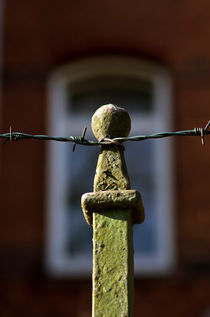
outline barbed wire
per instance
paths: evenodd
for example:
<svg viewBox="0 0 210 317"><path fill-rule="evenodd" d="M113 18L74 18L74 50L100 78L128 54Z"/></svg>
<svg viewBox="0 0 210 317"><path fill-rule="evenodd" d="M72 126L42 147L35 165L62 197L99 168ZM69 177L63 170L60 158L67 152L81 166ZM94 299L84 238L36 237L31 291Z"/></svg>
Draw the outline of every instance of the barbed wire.
<svg viewBox="0 0 210 317"><path fill-rule="evenodd" d="M121 145L121 143L129 141L141 141L149 139L153 139L162 138L173 136L201 136L201 142L204 147L205 141L204 136L210 134L208 128L210 125L210 120L204 128L195 128L191 130L186 130L171 132L161 132L152 134L135 136L127 137L117 137L112 139L108 138L104 138L103 140L98 141L88 140L84 138L87 128L86 126L81 137L77 136L73 136L65 137L59 136L37 135L18 132L12 132L11 126L9 133L0 134L0 139L4 139L4 143L11 141L17 141L29 139L44 140L48 141L48 140L64 142L70 142L74 143L73 152L76 144L91 146L101 145L114 144Z"/></svg>

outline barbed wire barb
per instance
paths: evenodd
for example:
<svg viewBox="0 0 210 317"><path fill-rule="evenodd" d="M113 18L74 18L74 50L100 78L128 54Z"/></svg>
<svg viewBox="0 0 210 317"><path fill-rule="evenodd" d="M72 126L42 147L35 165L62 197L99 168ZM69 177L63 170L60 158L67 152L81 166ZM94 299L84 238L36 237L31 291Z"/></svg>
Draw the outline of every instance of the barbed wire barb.
<svg viewBox="0 0 210 317"><path fill-rule="evenodd" d="M87 129L87 127L85 127L82 134L81 139L82 143L84 140L84 139ZM73 147L72 151L74 152L75 151L76 143L75 141L73 144Z"/></svg>

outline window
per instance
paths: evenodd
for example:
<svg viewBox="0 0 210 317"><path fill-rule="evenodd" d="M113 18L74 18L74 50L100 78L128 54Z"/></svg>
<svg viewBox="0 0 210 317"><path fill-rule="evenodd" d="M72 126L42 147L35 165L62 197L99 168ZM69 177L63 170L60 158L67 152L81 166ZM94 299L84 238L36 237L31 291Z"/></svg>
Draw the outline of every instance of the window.
<svg viewBox="0 0 210 317"><path fill-rule="evenodd" d="M74 62L56 71L51 78L49 84L49 133L55 135L81 135L85 125L89 127L85 138L94 139L91 129L91 117L98 107L105 104L112 103L127 109L131 117L132 126L130 135L136 135L166 131L171 129L170 119L171 115L171 84L169 75L165 70L155 65L127 57L104 57L92 58ZM81 196L86 192L92 192L94 178L99 149L98 147L86 147L77 145L74 153L72 153L72 143L66 143L50 142L48 151L49 157L48 181L47 254L47 268L53 275L65 275L80 276L89 274L92 269L92 228L86 224L80 205ZM173 220L172 155L171 140L166 139L137 142L126 142L125 158L131 182L131 188L139 191L142 195L146 218L143 224L134 226L135 274L151 274L164 273L170 271L174 262Z"/></svg>

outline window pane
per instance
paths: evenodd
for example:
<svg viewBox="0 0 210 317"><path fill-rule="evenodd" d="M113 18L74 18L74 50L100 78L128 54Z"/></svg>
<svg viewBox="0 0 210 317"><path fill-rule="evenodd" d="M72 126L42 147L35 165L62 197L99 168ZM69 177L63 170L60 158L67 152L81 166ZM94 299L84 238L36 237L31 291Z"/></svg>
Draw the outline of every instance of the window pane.
<svg viewBox="0 0 210 317"><path fill-rule="evenodd" d="M68 175L67 179L66 196L66 202L67 218L68 220L66 224L67 240L65 246L67 250L71 255L72 257L80 255L87 252L89 257L92 252L92 228L88 226L83 215L80 203L82 195L86 192L93 192L93 183L96 167L97 159L99 148L97 147L86 147L77 145L77 147L74 153L72 153L72 148L70 145L67 150L66 167L66 171Z"/></svg>
<svg viewBox="0 0 210 317"><path fill-rule="evenodd" d="M99 106L110 103L115 104L122 107L126 107L129 111L151 112L153 107L152 96L153 87L150 81L133 78L124 77L116 76L102 76L95 78L90 78L86 80L80 81L69 85L68 90L68 95L70 110L72 113L85 112L94 112Z"/></svg>
<svg viewBox="0 0 210 317"><path fill-rule="evenodd" d="M80 113L84 118L86 114L92 113L101 105L109 103L114 103L120 106L126 105L126 109L130 112L152 114L153 107L152 98L152 85L149 81L133 78L114 76L102 76L85 80L69 85L68 95L70 115L70 120L74 123L74 115ZM68 147L67 156L68 156L66 168L67 169L68 179L66 198L67 221L66 226L67 233L66 249L69 253L72 259L78 257L82 254L87 253L91 254L92 246L92 229L88 227L83 216L80 204L80 200L83 193L92 191L94 177L99 149L91 147L78 147L72 156L71 147ZM155 246L154 195L155 194L154 181L155 174L154 169L154 149L151 143L147 142L137 143L126 143L127 152L125 152L132 188L140 191L142 195L144 206L147 211L147 216L145 222L140 226L134 226L134 240L135 254L137 257L141 253L153 253L155 250ZM71 164L68 163L70 159Z"/></svg>
<svg viewBox="0 0 210 317"><path fill-rule="evenodd" d="M138 190L141 194L145 211L145 221L140 226L135 224L133 228L134 236L134 245L135 255L140 252L141 253L152 253L156 251L155 238L156 233L155 220L155 195L156 191L155 184L155 166L154 162L155 154L154 147L152 142L146 142L127 142L126 147L125 156L132 189Z"/></svg>

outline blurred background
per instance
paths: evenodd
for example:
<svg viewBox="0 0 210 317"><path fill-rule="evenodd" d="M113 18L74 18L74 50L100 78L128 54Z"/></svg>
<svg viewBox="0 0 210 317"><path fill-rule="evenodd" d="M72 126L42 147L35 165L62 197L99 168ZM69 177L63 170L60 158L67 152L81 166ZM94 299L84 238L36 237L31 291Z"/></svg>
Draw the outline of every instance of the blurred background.
<svg viewBox="0 0 210 317"><path fill-rule="evenodd" d="M91 118L95 110L103 104L112 103L125 107L130 114L132 122L131 135L204 127L210 118L210 3L204 0L198 1L103 1L30 0L0 1L0 133L9 132L9 126L15 131L36 134L65 135L81 135L84 127L88 126L86 138L94 139L91 130ZM38 316L81 317L91 316L92 229L85 223L80 206L80 196L92 189L99 147L83 147L78 145L72 154L72 144L27 140L20 142L10 142L0 145L0 209L1 213L0 230L0 317ZM202 148L199 137L177 137L173 139L126 143L125 155L132 188L141 192L146 214L145 224L134 226L135 266L135 316L191 316L210 317L210 201L209 195L210 181L210 139L206 136L206 146Z"/></svg>

